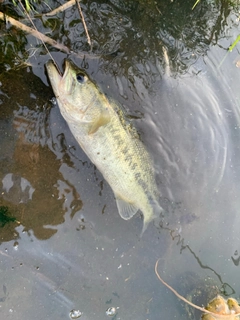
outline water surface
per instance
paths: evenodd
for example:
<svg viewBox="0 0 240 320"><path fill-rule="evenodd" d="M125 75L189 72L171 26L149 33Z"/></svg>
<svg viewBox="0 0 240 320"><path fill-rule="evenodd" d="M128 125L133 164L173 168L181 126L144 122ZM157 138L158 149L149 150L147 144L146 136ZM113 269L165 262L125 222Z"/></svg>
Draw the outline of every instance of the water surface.
<svg viewBox="0 0 240 320"><path fill-rule="evenodd" d="M151 224L141 239L142 220L140 213L128 222L120 219L112 191L99 172L76 143L60 113L45 73L44 65L49 57L40 43L30 35L26 36L1 23L0 104L1 153L0 158L1 203L19 222L10 222L0 229L0 301L2 317L10 319L69 319L70 310L81 310L83 320L107 319L106 310L110 307L116 307L115 319L184 319L189 316L183 304L157 280L154 270L155 261L160 258L159 271L163 278L182 294L191 296L193 274L206 284L211 279L221 293L239 298L239 199L240 186L239 147L240 134L239 53L239 44L230 54L227 50L238 35L239 19L237 8L221 3L201 3L192 11L192 3L165 2L119 1L81 2L93 45L93 53L101 57L81 59L72 54L71 58L88 72L107 94L124 105L154 161L162 205L165 211L160 225ZM74 51L90 53L84 30L76 8L72 7L57 17L36 19L37 27ZM67 55L50 48L55 59L61 67ZM168 69L163 47L167 50L170 65ZM21 65L28 58L29 67Z"/></svg>

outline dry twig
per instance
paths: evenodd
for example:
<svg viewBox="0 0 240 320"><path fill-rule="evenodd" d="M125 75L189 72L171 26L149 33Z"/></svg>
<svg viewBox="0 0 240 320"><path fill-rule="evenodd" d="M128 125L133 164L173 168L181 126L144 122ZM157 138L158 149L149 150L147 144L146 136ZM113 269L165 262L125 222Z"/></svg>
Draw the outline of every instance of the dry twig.
<svg viewBox="0 0 240 320"><path fill-rule="evenodd" d="M70 54L70 50L65 46L52 39L48 37L36 30L25 25L11 17L7 15L0 12L0 20L6 21L10 23L21 30L33 35L35 37L43 41L43 42L47 43L56 48L68 54Z"/></svg>
<svg viewBox="0 0 240 320"><path fill-rule="evenodd" d="M43 42L48 44L57 49L68 54L74 54L81 58L88 57L86 58L95 59L99 59L100 55L89 54L85 53L78 52L78 53L72 51L71 52L69 48L45 35L33 28L29 27L15 19L5 14L0 11L0 20L8 22L15 27L27 33L32 35Z"/></svg>
<svg viewBox="0 0 240 320"><path fill-rule="evenodd" d="M87 37L87 41L92 51L92 45L90 37L88 31L87 26L85 22L85 21L81 8L79 0L76 0L76 2L80 16L81 16L82 21L85 31Z"/></svg>
<svg viewBox="0 0 240 320"><path fill-rule="evenodd" d="M52 16L58 14L60 12L62 12L71 7L74 5L75 5L76 1L77 0L69 0L69 1L55 9L50 12L49 12L45 14L42 15L47 16Z"/></svg>

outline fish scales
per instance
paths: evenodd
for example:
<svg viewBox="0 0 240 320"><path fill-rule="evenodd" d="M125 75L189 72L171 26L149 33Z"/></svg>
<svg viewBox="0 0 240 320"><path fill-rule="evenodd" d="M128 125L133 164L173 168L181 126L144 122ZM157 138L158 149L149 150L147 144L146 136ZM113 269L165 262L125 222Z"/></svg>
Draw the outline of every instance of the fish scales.
<svg viewBox="0 0 240 320"><path fill-rule="evenodd" d="M144 146L140 140L136 131L126 120L124 113L120 106L114 101L107 98L101 91L90 79L84 71L78 68L70 61L66 59L65 66L65 70L62 77L51 60L46 65L47 72L62 115L66 121L73 135L89 158L97 167L111 187L115 195L120 216L126 220L130 219L138 210L142 211L144 218L144 223L143 232L151 220L155 217L160 215L162 209L158 202L158 192L155 180L152 162Z"/></svg>

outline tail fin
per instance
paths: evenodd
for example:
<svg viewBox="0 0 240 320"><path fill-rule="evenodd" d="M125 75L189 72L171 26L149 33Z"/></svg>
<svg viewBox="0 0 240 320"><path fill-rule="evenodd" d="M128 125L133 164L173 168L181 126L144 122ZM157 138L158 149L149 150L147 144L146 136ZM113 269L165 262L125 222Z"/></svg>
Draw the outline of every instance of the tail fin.
<svg viewBox="0 0 240 320"><path fill-rule="evenodd" d="M145 232L147 228L149 223L153 220L158 222L159 221L160 223L160 218L162 211L163 213L163 209L160 205L156 200L152 200L151 202L152 212L151 214L145 215L144 214L144 219L142 231L140 237L142 237L144 232Z"/></svg>

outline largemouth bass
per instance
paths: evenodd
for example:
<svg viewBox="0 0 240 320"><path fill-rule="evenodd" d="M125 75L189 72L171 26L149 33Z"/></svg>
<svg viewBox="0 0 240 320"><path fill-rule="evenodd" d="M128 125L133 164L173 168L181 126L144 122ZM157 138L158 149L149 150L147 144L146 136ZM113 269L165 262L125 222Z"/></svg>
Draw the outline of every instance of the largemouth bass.
<svg viewBox="0 0 240 320"><path fill-rule="evenodd" d="M49 79L63 117L66 121L72 133L79 144L88 157L97 167L111 187L114 193L119 213L122 218L127 220L134 216L140 208L144 217L143 234L149 222L155 217L159 217L162 210L158 202L158 192L155 180L152 162L148 154L138 136L137 132L126 120L123 109L114 101L107 98L99 88L88 76L85 72L77 67L70 60L65 60L65 70L63 76L60 75L57 69L52 61L47 62L46 67Z"/></svg>

